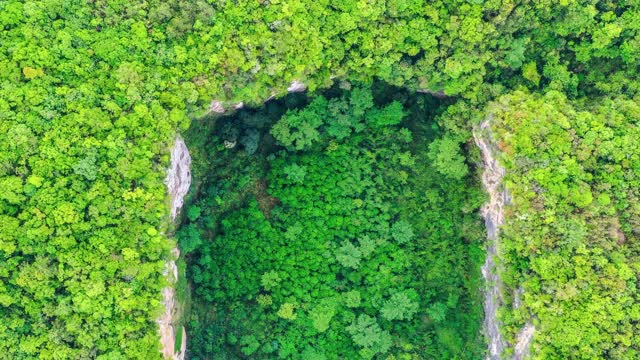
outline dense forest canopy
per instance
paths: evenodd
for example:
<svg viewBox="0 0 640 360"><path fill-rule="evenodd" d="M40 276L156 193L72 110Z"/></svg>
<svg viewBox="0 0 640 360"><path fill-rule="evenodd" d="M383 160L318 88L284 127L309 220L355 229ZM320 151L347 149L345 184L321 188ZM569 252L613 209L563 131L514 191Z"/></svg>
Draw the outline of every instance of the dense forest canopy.
<svg viewBox="0 0 640 360"><path fill-rule="evenodd" d="M316 149L340 143L354 171L379 174L384 184L398 183L388 192L378 184L358 183L382 197L360 208L383 206L382 214L410 227L415 237L405 243L390 241L365 258L352 236L344 253L359 251L363 275L378 257L400 252L406 257L401 264L424 277L451 268L417 263L411 250L457 239L479 204L466 205L464 194L475 194L474 165L480 163L471 149L471 127L483 117L494 118L493 127L508 174L505 185L513 195L503 236L505 294L521 285L526 292L517 311L506 305L502 314L505 336L511 340L518 326L530 318L538 328L530 354L535 358L635 358L640 350L637 303L637 177L638 65L640 61L640 3L636 0L542 0L340 1L128 1L0 0L0 315L0 351L10 359L55 358L146 359L159 349L156 319L160 311L160 290L167 284L161 271L173 245L163 178L175 132L187 131L192 120L204 117L213 99L231 105L241 101L256 106L271 96L281 97L293 80L303 81L314 94L336 82L371 84L375 78L399 87L448 95L451 102L431 123L439 123L437 139L412 128L401 130L412 111L394 103L376 105L359 115L358 104L345 104L339 113L354 116L308 115L299 106L269 129L238 135L246 151L259 134L270 133L284 150L269 161L269 170L256 163L269 181L256 193L282 196L280 215L289 211L307 222L314 218L286 200L306 191L318 196L349 197L296 180L320 181L323 169L305 165L312 158L334 167L331 156ZM333 262L327 272L342 272L349 291L361 291L361 308L340 304L342 313L358 314L357 319L340 318L341 332L365 327L383 340L371 343L350 334L361 356L387 348L386 333L409 341L405 356L477 358L479 349L441 338L466 328L462 343L478 341L471 333L480 308L471 306L473 269L454 268L452 282L470 307L450 328L434 322L417 331L410 319L383 319L384 302L406 298L419 305L414 314L450 316L439 293L424 295L425 288L442 289L407 271L397 270L403 280L393 293L370 292L383 299L377 308L351 280L354 268ZM264 238L282 239L290 220L266 217L247 196L244 205L216 215L240 223L221 237L263 226ZM283 331L303 331L285 321L304 322L300 299L284 300L284 286L268 290L272 304L261 309L266 316L257 326L277 325ZM445 231L439 227L428 241L420 227L440 225L433 219L413 218L424 205L440 202L454 227ZM185 241L179 240L196 262L219 246L219 239ZM212 280L199 290L228 310L235 301ZM460 249L444 249L459 264L477 264L461 257L476 245L466 244ZM267 337L241 340L246 331L228 349L252 349ZM331 101L318 96L309 105L313 111L327 110ZM185 215L199 226L204 217L191 207ZM214 185L241 189L251 179L238 177L235 183ZM242 296L257 295L253 284L238 288ZM215 274L218 258L199 265ZM372 155L390 158L372 166L365 159ZM372 141L381 145L370 155L362 153ZM460 192L442 190L434 195L438 186L460 187ZM267 311L286 303L279 317ZM343 291L317 278L328 291ZM314 337L317 342L335 328ZM196 226L178 231L202 231ZM404 202L397 208L383 204ZM233 163L221 168L237 169Z"/></svg>
<svg viewBox="0 0 640 360"><path fill-rule="evenodd" d="M441 102L428 95L409 96L403 90L382 88L395 95L377 106L370 90L357 87L331 98L317 96L302 108L280 109L274 103L263 111L242 113L231 119L207 119L192 126L186 140L202 163L195 165L198 191L187 210L187 219L178 234L181 249L187 253L187 273L194 289L188 326L192 359L272 358L323 359L397 356L401 358L476 358L482 354L481 311L479 296L482 228L476 212L483 199L476 179L469 174L458 143L453 142L457 156L449 159L447 164L431 163L429 159L449 150L446 146L426 146L443 141L432 117ZM240 139L233 150L219 144L232 143Z"/></svg>
<svg viewBox="0 0 640 360"><path fill-rule="evenodd" d="M537 339L539 357L586 358L635 358L639 356L638 342L640 299L638 291L640 214L639 197L640 155L637 143L640 133L640 108L637 103L624 97L600 99L596 102L571 102L561 93L552 91L542 96L518 92L503 97L491 106L507 172L506 184L513 197L513 204L504 231L505 278L511 287L523 286L522 308L504 318L508 326L516 325L533 315L541 325Z"/></svg>

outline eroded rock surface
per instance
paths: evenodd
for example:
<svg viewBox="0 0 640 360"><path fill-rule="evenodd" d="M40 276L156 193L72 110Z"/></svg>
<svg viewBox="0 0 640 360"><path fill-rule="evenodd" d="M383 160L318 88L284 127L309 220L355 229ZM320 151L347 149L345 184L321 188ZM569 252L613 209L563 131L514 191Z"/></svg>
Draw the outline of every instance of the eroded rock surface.
<svg viewBox="0 0 640 360"><path fill-rule="evenodd" d="M176 329L175 318L179 304L176 303L175 296L175 285L178 279L178 269L174 260L179 257L180 251L176 246L171 253L171 259L165 263L164 275L167 277L170 285L162 289L163 303L165 311L157 321L158 322L162 348L161 351L165 359L183 360L185 356L187 339L186 332L183 326L180 330ZM178 136L175 140L171 153L171 161L170 166L167 170L167 176L165 180L168 194L170 198L171 206L170 212L172 221L175 220L184 202L184 197L188 192L191 182L191 175L190 170L191 162L191 158L186 145L182 139ZM182 331L182 340L179 351L175 351L176 345L176 331Z"/></svg>
<svg viewBox="0 0 640 360"><path fill-rule="evenodd" d="M514 353L513 360L522 360L528 357L529 350L535 331L535 326L531 322L527 322L523 328L519 332L516 339L516 343L514 347Z"/></svg>
<svg viewBox="0 0 640 360"><path fill-rule="evenodd" d="M224 107L222 102L217 100L215 100L211 102L209 109L211 112L218 113L220 114L225 112L226 111Z"/></svg>
<svg viewBox="0 0 640 360"><path fill-rule="evenodd" d="M302 92L306 91L307 88L305 84L297 80L294 80L290 85L287 90L289 93Z"/></svg>
<svg viewBox="0 0 640 360"><path fill-rule="evenodd" d="M178 136L175 141L171 153L171 161L169 169L167 169L167 175L165 181L167 187L167 191L171 201L171 219L175 220L179 210L182 209L184 197L188 192L191 182L191 175L190 170L191 162L191 158L186 145L184 141Z"/></svg>
<svg viewBox="0 0 640 360"><path fill-rule="evenodd" d="M501 293L502 281L497 271L495 262L499 244L499 227L503 222L503 209L507 195L501 183L505 170L494 157L494 148L492 140L489 118L480 124L474 131L474 139L481 152L484 164L484 169L482 177L483 186L489 195L489 201L483 207L481 211L487 231L487 250L485 262L481 269L486 285L484 297L484 309L485 313L484 330L488 340L488 360L500 359L501 354L507 345L500 333L500 323L497 312L503 301Z"/></svg>
<svg viewBox="0 0 640 360"><path fill-rule="evenodd" d="M483 326L485 334L488 340L488 350L487 359L494 360L501 359L502 354L509 345L503 338L500 332L501 323L498 317L498 308L503 305L502 289L503 285L496 263L499 253L499 235L500 227L504 221L504 206L508 204L510 200L509 194L502 184L502 180L505 174L505 169L501 166L496 158L497 151L490 126L491 117L488 118L475 128L473 134L475 142L480 150L483 159L484 167L482 178L483 185L489 196L489 201L483 207L481 211L487 231L487 252L485 262L481 269L486 285L484 296L484 305L485 317ZM521 329L517 336L513 359L520 360L526 358L535 330L534 324L528 323ZM519 307L521 303L520 299L524 291L521 287L514 292L514 308Z"/></svg>

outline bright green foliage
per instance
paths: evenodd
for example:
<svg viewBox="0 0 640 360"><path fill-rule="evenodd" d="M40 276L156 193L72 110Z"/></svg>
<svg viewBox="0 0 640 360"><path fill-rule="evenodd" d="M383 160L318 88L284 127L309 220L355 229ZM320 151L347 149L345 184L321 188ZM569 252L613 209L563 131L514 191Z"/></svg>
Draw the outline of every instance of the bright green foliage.
<svg viewBox="0 0 640 360"><path fill-rule="evenodd" d="M297 165L298 164L292 164L283 168L283 172L287 175L287 179L295 183L302 183L304 182L304 178L306 174L306 167Z"/></svg>
<svg viewBox="0 0 640 360"><path fill-rule="evenodd" d="M271 271L264 273L261 277L261 284L263 288L267 291L269 291L277 287L281 280L280 276L279 276L277 271Z"/></svg>
<svg viewBox="0 0 640 360"><path fill-rule="evenodd" d="M413 239L415 235L411 226L411 224L403 220L401 220L396 222L392 225L390 230L392 238L400 244L403 244Z"/></svg>
<svg viewBox="0 0 640 360"><path fill-rule="evenodd" d="M347 307L354 308L360 306L361 302L360 292L357 290L354 290L343 293L343 296L344 302Z"/></svg>
<svg viewBox="0 0 640 360"><path fill-rule="evenodd" d="M386 301L385 301L381 309L381 316L387 320L411 320L414 315L418 310L419 304L417 300L417 293L413 290L407 290L395 293Z"/></svg>
<svg viewBox="0 0 640 360"><path fill-rule="evenodd" d="M535 62L530 62L528 63L522 67L522 76L526 79L528 80L535 85L538 86L541 78L539 72L538 74L537 65Z"/></svg>
<svg viewBox="0 0 640 360"><path fill-rule="evenodd" d="M101 357L148 358L158 348L154 318L159 304L163 261L170 244L162 235L148 235L147 228L162 229L166 212L162 180L168 159L167 150L177 128L189 126L188 112L203 115L212 99L260 103L273 94L281 95L294 78L306 82L311 90L330 85L332 75L369 81L375 77L417 88L445 89L450 93L473 95L485 72L489 44L483 41L495 33L495 25L484 18L487 13L506 13L510 10L497 5L486 8L460 0L425 5L417 2L372 3L365 6L354 1L331 4L325 1L236 2L186 1L9 1L0 2L0 181L3 191L0 208L4 223L20 228L2 242L2 291L15 301L3 311L5 328L0 328L0 349L11 358L52 357L68 358ZM282 137L299 149L316 141L316 120L307 118L282 130ZM22 281L38 261L43 278L31 284ZM240 138L248 153L253 153L254 135ZM122 249L132 249L138 255L123 259ZM25 182L32 176L40 182L40 187ZM609 31L601 37L603 43L612 36Z"/></svg>
<svg viewBox="0 0 640 360"><path fill-rule="evenodd" d="M297 305L293 303L285 303L280 306L280 308L277 313L278 316L286 320L294 320L297 318L297 314L295 312Z"/></svg>
<svg viewBox="0 0 640 360"><path fill-rule="evenodd" d="M448 137L434 140L429 146L429 158L433 163L435 168L442 174L453 179L460 179L467 175L469 171L467 166L464 161L464 157L460 152L460 143L452 138Z"/></svg>
<svg viewBox="0 0 640 360"><path fill-rule="evenodd" d="M391 345L392 340L390 334L386 331L382 330L376 321L376 319L366 315L361 314L353 323L346 328L347 331L351 336L355 344L362 347L361 354L363 358L372 358L374 355L387 353Z"/></svg>
<svg viewBox="0 0 640 360"><path fill-rule="evenodd" d="M424 116L432 98L426 94L408 98L406 93L397 92L396 102L377 99L369 89L356 88L351 94L338 92L322 101L311 101L312 107L323 104L355 119L345 123L363 125L341 140L331 135L323 126L319 128L320 138L303 151L260 144L258 153L251 157L242 150L207 145L193 146L195 156L201 148L212 152L203 161L211 161L211 168L195 166L202 182L200 198L193 201L202 211L200 218L193 223L209 234L207 240L189 259L190 278L194 285L194 307L188 327L192 355L199 358L225 358L243 351L240 344L212 340L230 332L237 338L253 334L262 345L252 356L258 358L298 358L302 353L327 358L370 359L382 354L421 358L477 358L481 355L479 288L482 228L475 211L481 202L477 185L468 179L450 180L439 174L426 159L432 126ZM404 105L394 113L406 115L400 124L384 126L367 121L368 114L397 107L396 103ZM449 304L443 311L449 321L437 325L429 319L429 306L433 303ZM215 141L216 135L194 129L195 141ZM306 112L305 108L286 111L273 108L269 111L289 116ZM357 103L360 115L353 114L346 104ZM295 172L304 168L304 178L296 178ZM226 125L204 124L221 130ZM415 129L409 137L405 126ZM259 184L269 184L264 192ZM211 216L217 220L211 222L204 220ZM457 343L442 335L449 334Z"/></svg>
<svg viewBox="0 0 640 360"><path fill-rule="evenodd" d="M596 101L570 101L561 93L552 91L543 96L517 92L503 97L490 108L495 120L494 129L497 135L507 173L505 181L513 199L504 229L503 252L506 283L514 289L519 286L523 287L522 307L505 314L504 319L511 336L532 316L537 327L533 347L534 359L556 358L636 358L640 355L637 344L640 295L636 285L640 270L640 250L636 228L640 221L640 148L636 145L640 135L640 108L637 102L620 97Z"/></svg>
<svg viewBox="0 0 640 360"><path fill-rule="evenodd" d="M166 284L162 272L171 244L165 237L167 212L163 179L168 160L167 152L179 123L185 124L185 108L191 93L179 86L169 90L166 71L152 71L155 55L160 53L151 40L138 37L131 29L138 20L142 4L64 1L2 1L0 8L0 188L0 357L11 359L81 359L85 358L132 359L160 358L156 318L160 310L161 290Z"/></svg>
<svg viewBox="0 0 640 360"><path fill-rule="evenodd" d="M258 295L257 298L256 302L262 306L267 306L272 304L273 302L272 297L269 295Z"/></svg>
<svg viewBox="0 0 640 360"><path fill-rule="evenodd" d="M296 150L308 149L318 141L333 138L340 141L354 133L358 133L370 126L376 128L399 124L404 116L402 104L396 101L382 108L374 107L373 97L368 89L355 88L352 92L347 93L344 99L334 99L328 100L323 97L316 97L309 105L302 109L289 110L273 127L271 133L279 143L287 147L291 147ZM292 164L293 168L287 167L285 171L301 172Z"/></svg>
<svg viewBox="0 0 640 360"><path fill-rule="evenodd" d="M382 127L392 125L396 125L400 123L404 115L401 102L394 101L389 105L382 109L376 109L370 112L367 117L367 122L373 127Z"/></svg>
<svg viewBox="0 0 640 360"><path fill-rule="evenodd" d="M294 110L289 112L284 116L273 126L272 133L275 138L285 146L291 146L297 150L301 150L310 146L320 139L320 133L318 129L323 123L323 119L326 114L326 109L328 104L326 98L319 97L303 110Z"/></svg>
<svg viewBox="0 0 640 360"><path fill-rule="evenodd" d="M343 266L350 268L357 269L360 263L361 258L362 254L359 249L350 242L346 241L340 246L336 249L335 256L337 261Z"/></svg>
<svg viewBox="0 0 640 360"><path fill-rule="evenodd" d="M311 312L310 310L309 316L313 323L313 327L319 332L323 332L327 330L333 317L335 316L338 308L338 303L337 298L332 298L321 301Z"/></svg>

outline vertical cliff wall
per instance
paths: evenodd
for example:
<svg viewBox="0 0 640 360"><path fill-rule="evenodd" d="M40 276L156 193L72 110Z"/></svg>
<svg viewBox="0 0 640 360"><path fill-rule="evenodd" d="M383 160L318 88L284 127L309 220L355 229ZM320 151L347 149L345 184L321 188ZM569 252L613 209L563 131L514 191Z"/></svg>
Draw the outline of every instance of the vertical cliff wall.
<svg viewBox="0 0 640 360"><path fill-rule="evenodd" d="M481 123L474 131L474 140L481 152L484 164L484 169L482 177L483 186L489 195L489 200L483 207L481 211L487 231L487 250L485 262L481 269L486 285L484 296L484 309L485 313L484 330L489 343L488 358L492 360L500 359L501 354L507 345L500 333L500 322L496 313L503 302L501 293L502 289L502 282L496 267L495 261L498 255L499 241L499 228L503 222L503 208L509 196L502 186L502 181L505 171L495 158L489 118Z"/></svg>
<svg viewBox="0 0 640 360"><path fill-rule="evenodd" d="M481 211L487 231L487 250L485 262L482 268L482 273L485 280L484 303L485 318L483 328L488 341L487 359L494 360L502 359L503 351L511 346L502 336L500 332L501 323L498 317L498 310L503 304L503 285L496 262L499 256L500 242L499 232L504 220L504 207L510 202L509 194L502 184L502 180L505 174L505 170L499 163L496 157L498 153L491 129L491 115L474 129L473 134L475 142L480 150L483 159L484 167L482 178L483 185L489 196L489 200L483 207ZM512 359L519 360L526 358L536 328L531 322L527 322L517 335ZM518 306L519 301L514 301L514 307Z"/></svg>
<svg viewBox="0 0 640 360"><path fill-rule="evenodd" d="M175 290L174 286L177 282L178 278L178 270L175 261L180 255L179 249L177 247L172 250L171 259L165 264L165 275L169 281L170 285L163 289L162 294L163 298L164 312L158 320L159 330L161 338L162 349L161 351L165 359L169 359L180 360L184 359L186 348L186 332L184 328L176 329L175 321L175 317L178 307L175 298ZM182 139L178 136L175 140L171 153L171 159L170 166L167 170L167 174L165 182L170 200L170 208L171 220L174 221L183 205L184 197L188 192L191 182L191 174L190 170L191 162L191 158L186 145ZM175 352L176 344L176 335L177 331L182 331L180 349Z"/></svg>

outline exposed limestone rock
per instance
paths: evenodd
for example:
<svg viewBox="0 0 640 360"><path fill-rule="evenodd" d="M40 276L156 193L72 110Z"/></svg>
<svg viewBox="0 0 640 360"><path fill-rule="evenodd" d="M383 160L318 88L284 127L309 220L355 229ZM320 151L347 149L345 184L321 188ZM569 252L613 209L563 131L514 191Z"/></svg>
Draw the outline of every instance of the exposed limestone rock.
<svg viewBox="0 0 640 360"><path fill-rule="evenodd" d="M171 219L174 221L179 210L183 204L183 200L189 189L191 182L191 176L190 172L191 158L185 143L178 135L175 141L174 146L171 152L171 163L166 176L165 182L171 201Z"/></svg>
<svg viewBox="0 0 640 360"><path fill-rule="evenodd" d="M500 324L497 313L499 307L503 302L501 293L502 281L497 271L494 259L497 257L499 227L503 222L503 207L505 203L506 193L501 184L505 171L495 158L490 129L489 118L474 129L474 137L476 145L480 148L484 164L484 169L482 177L483 184L490 197L489 202L484 205L481 211L487 231L487 252L485 262L481 269L486 284L484 300L485 317L484 322L484 330L489 342L488 354L487 358L492 360L500 359L501 354L507 345L500 333Z"/></svg>
<svg viewBox="0 0 640 360"><path fill-rule="evenodd" d="M270 96L264 100L264 104L265 103L275 98L276 98L276 93L274 92L272 92Z"/></svg>
<svg viewBox="0 0 640 360"><path fill-rule="evenodd" d="M522 300L521 298L524 293L524 290L521 286L512 292L514 293L513 308L516 309L520 308L522 304Z"/></svg>
<svg viewBox="0 0 640 360"><path fill-rule="evenodd" d="M225 113L225 109L222 102L217 100L213 100L215 101L212 101L209 108L210 112L218 113L220 114Z"/></svg>
<svg viewBox="0 0 640 360"><path fill-rule="evenodd" d="M516 344L514 348L514 353L513 360L522 360L526 358L529 352L529 350L535 331L535 326L531 322L527 322L523 328L519 332L516 339Z"/></svg>
<svg viewBox="0 0 640 360"><path fill-rule="evenodd" d="M176 337L175 334L175 329L173 325L173 318L175 306L175 291L173 287L169 286L162 289L163 300L163 304L165 308L165 311L158 320L162 349L161 351L165 359L183 359L174 354L175 342Z"/></svg>
<svg viewBox="0 0 640 360"><path fill-rule="evenodd" d="M166 276L170 285L162 289L163 303L165 310L158 320L159 329L162 347L161 351L165 359L179 360L183 360L185 356L187 339L186 330L182 326L182 341L179 352L175 352L176 333L175 322L174 318L177 312L178 305L175 300L175 291L174 287L178 279L178 270L175 261L180 255L180 250L176 247L171 251L171 259L165 263L164 275ZM191 175L190 171L191 159L186 145L182 139L178 136L175 140L173 148L171 152L171 161L170 166L167 170L167 175L165 182L171 202L171 219L175 220L179 211L183 205L184 197L188 192L191 181Z"/></svg>
<svg viewBox="0 0 640 360"><path fill-rule="evenodd" d="M297 80L294 80L290 85L287 90L289 93L302 92L306 91L307 88L305 84Z"/></svg>
<svg viewBox="0 0 640 360"><path fill-rule="evenodd" d="M422 93L426 93L431 95L434 97L441 99L446 98L447 96L443 90L436 91L425 89L420 89L415 92Z"/></svg>
<svg viewBox="0 0 640 360"><path fill-rule="evenodd" d="M502 296L502 282L495 260L499 255L499 235L500 227L504 221L504 206L510 202L510 196L501 183L506 170L500 165L495 156L497 152L490 127L491 116L474 129L473 134L475 142L481 152L484 165L484 169L482 177L483 185L490 197L489 202L484 205L481 211L487 231L487 255L481 270L486 284L484 300L485 319L483 328L489 342L487 359L494 360L501 359L501 354L509 345L502 337L500 333L500 323L497 312L499 308L504 302ZM526 357L536 328L528 321L517 336L513 359L520 360ZM521 298L525 290L519 288L514 293L514 308L521 307Z"/></svg>

